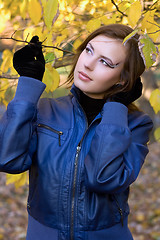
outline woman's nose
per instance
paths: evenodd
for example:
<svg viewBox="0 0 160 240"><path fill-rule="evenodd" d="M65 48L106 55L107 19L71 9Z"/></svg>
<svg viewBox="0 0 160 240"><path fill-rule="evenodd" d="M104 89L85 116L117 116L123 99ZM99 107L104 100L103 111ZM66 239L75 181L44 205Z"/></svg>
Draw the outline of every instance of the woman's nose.
<svg viewBox="0 0 160 240"><path fill-rule="evenodd" d="M95 67L95 61L92 57L92 59L87 59L87 60L84 65L86 69L91 70L89 71L93 71Z"/></svg>

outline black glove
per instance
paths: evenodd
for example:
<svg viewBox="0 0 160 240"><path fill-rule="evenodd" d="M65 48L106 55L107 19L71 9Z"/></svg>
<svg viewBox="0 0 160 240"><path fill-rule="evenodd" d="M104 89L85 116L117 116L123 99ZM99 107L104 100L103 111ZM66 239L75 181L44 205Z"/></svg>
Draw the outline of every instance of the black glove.
<svg viewBox="0 0 160 240"><path fill-rule="evenodd" d="M111 97L111 101L119 102L127 106L134 101L139 98L142 94L142 89L143 87L140 76L135 82L135 83L133 87L130 91L126 92L120 92L116 94Z"/></svg>
<svg viewBox="0 0 160 240"><path fill-rule="evenodd" d="M43 43L39 42L39 38L38 36L34 36L31 40L30 43L21 49L15 52L14 56L13 57L13 66L20 76L25 76L34 78L39 80L42 81L43 76L45 69L45 60L42 51L42 44Z"/></svg>

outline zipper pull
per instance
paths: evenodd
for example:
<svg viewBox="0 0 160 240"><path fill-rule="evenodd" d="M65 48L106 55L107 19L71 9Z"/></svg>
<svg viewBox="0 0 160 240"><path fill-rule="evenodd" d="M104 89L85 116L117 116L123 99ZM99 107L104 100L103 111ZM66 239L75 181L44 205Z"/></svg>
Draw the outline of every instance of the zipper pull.
<svg viewBox="0 0 160 240"><path fill-rule="evenodd" d="M63 132L61 131L58 132L59 138L59 146L61 146L61 135L63 135Z"/></svg>
<svg viewBox="0 0 160 240"><path fill-rule="evenodd" d="M58 134L59 138L58 137L59 141L59 146L61 146L61 135L63 135L63 132L61 131L56 130L47 125L46 125L39 123L38 122L37 127L41 127L49 130L57 134Z"/></svg>
<svg viewBox="0 0 160 240"><path fill-rule="evenodd" d="M123 221L123 212L121 208L119 208L120 216L121 216L121 220L122 228L124 226Z"/></svg>
<svg viewBox="0 0 160 240"><path fill-rule="evenodd" d="M81 149L81 146L79 144L77 147L77 153L78 155Z"/></svg>
<svg viewBox="0 0 160 240"><path fill-rule="evenodd" d="M78 145L77 148L76 152L75 161L74 165L77 166L77 161L81 148L82 147Z"/></svg>

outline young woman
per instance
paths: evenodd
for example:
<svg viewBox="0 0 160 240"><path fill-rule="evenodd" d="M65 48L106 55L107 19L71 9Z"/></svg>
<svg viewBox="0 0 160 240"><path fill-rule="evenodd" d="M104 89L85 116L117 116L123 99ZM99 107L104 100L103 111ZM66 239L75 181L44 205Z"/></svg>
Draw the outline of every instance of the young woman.
<svg viewBox="0 0 160 240"><path fill-rule="evenodd" d="M101 27L89 36L78 49L72 69L67 82L74 81L70 95L54 99L39 99L46 86L41 82L45 68L45 63L40 42L36 36L32 39L30 44L15 53L13 61L14 66L20 76L16 93L14 98L9 104L6 112L1 120L0 129L0 171L17 174L29 170L29 194L27 207L28 211L28 221L27 240L125 240L133 239L128 228L128 220L129 208L128 203L129 187L136 179L143 164L148 151L147 145L149 133L152 128L152 120L137 108L132 103L142 95L142 84L139 76L144 72L145 67L138 49L138 34L128 41L124 47L122 43L124 38L134 30L127 26L116 24Z"/></svg>

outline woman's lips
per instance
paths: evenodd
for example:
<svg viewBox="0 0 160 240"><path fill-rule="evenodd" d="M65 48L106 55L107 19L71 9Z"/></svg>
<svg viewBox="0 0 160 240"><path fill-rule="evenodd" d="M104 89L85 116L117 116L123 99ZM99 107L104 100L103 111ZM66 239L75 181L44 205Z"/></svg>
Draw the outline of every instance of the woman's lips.
<svg viewBox="0 0 160 240"><path fill-rule="evenodd" d="M92 81L92 80L88 75L83 72L78 72L78 76L81 80L86 81Z"/></svg>

